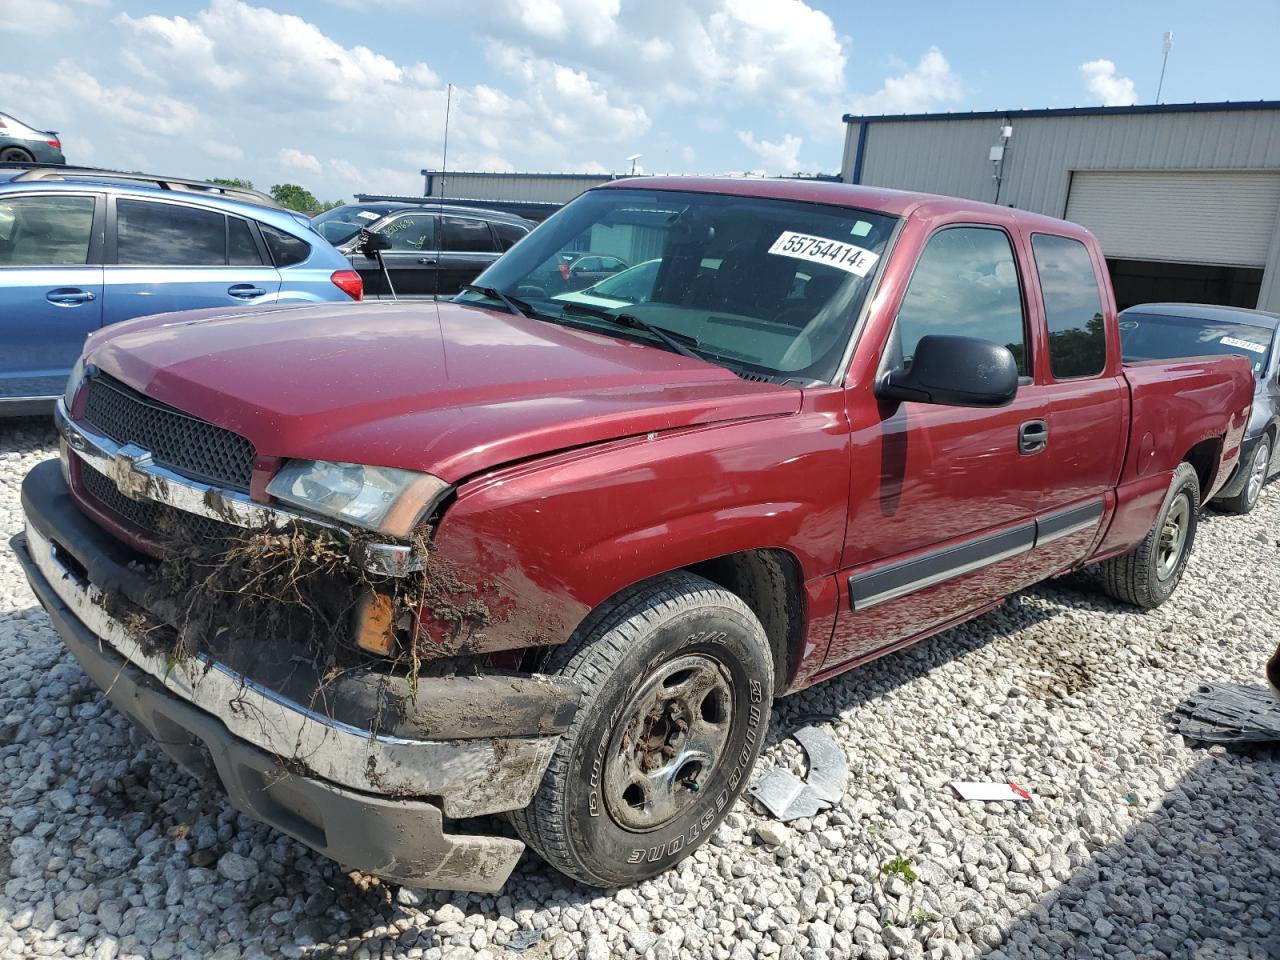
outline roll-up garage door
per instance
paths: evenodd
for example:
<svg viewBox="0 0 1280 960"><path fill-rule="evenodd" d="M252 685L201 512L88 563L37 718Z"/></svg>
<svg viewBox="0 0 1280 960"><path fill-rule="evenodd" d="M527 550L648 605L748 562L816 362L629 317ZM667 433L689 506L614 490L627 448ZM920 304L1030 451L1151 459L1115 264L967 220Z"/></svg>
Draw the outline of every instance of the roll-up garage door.
<svg viewBox="0 0 1280 960"><path fill-rule="evenodd" d="M1263 266L1280 217L1280 174L1225 172L1112 172L1076 171L1072 176L1065 218L1086 226L1099 238L1106 256L1123 259L1242 266Z"/></svg>

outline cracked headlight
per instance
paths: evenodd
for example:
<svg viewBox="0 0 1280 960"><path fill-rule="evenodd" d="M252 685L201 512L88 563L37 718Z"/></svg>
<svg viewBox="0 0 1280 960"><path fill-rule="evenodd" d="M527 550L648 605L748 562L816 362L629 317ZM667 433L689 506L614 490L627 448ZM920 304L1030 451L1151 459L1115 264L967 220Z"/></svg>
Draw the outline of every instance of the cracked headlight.
<svg viewBox="0 0 1280 960"><path fill-rule="evenodd" d="M407 538L420 520L424 519L449 491L450 484L429 474L399 469L324 461L290 460L268 483L267 492L278 500L333 519L347 522L394 537Z"/></svg>
<svg viewBox="0 0 1280 960"><path fill-rule="evenodd" d="M77 360L71 371L64 389L63 403L69 415L76 392L85 376L85 362L82 354Z"/></svg>

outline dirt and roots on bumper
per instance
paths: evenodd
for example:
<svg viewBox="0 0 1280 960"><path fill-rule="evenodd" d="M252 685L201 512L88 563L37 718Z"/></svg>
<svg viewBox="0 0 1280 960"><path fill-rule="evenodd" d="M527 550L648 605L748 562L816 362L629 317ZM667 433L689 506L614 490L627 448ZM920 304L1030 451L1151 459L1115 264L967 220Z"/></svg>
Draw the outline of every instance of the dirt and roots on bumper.
<svg viewBox="0 0 1280 960"><path fill-rule="evenodd" d="M147 599L148 588L128 561L128 552L76 509L54 460L34 469L22 486L27 528L11 542L37 596L69 650L117 708L152 735L184 769L220 784L235 808L278 829L347 867L420 887L488 891L500 889L525 847L518 839L446 832L447 820L523 808L537 789L556 743L576 711L579 693L572 685L535 675L420 676L412 693L404 680L354 671L321 689L285 648L251 663L228 664L202 652L184 662L143 647L124 609L130 601ZM261 637L263 650L288 645Z"/></svg>

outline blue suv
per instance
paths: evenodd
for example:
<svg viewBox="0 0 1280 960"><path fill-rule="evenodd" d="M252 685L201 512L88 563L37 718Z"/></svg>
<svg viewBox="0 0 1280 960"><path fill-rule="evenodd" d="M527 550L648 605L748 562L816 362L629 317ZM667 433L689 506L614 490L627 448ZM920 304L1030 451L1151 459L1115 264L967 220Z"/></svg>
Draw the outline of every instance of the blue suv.
<svg viewBox="0 0 1280 960"><path fill-rule="evenodd" d="M143 315L196 308L363 299L363 283L344 255L312 230L305 216L284 210L265 194L201 182L83 168L0 166L0 417L49 411L81 351L85 337L99 327Z"/></svg>

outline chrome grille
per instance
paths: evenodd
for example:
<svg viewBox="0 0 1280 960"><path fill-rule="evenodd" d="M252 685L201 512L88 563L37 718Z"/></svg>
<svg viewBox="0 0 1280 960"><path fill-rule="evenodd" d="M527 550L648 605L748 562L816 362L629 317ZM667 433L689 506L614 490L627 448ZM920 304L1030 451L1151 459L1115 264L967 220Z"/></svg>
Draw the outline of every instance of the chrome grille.
<svg viewBox="0 0 1280 960"><path fill-rule="evenodd" d="M87 383L84 417L88 423L117 443L132 443L149 452L156 463L190 478L246 492L249 488L256 452L251 442L241 435L187 415L145 397L108 377L98 375Z"/></svg>
<svg viewBox="0 0 1280 960"><path fill-rule="evenodd" d="M194 539L221 539L236 535L240 528L210 518L204 517L151 500L133 500L121 494L113 480L81 461L80 466L80 478L84 491L103 509L140 530L151 539L163 536L185 535Z"/></svg>

